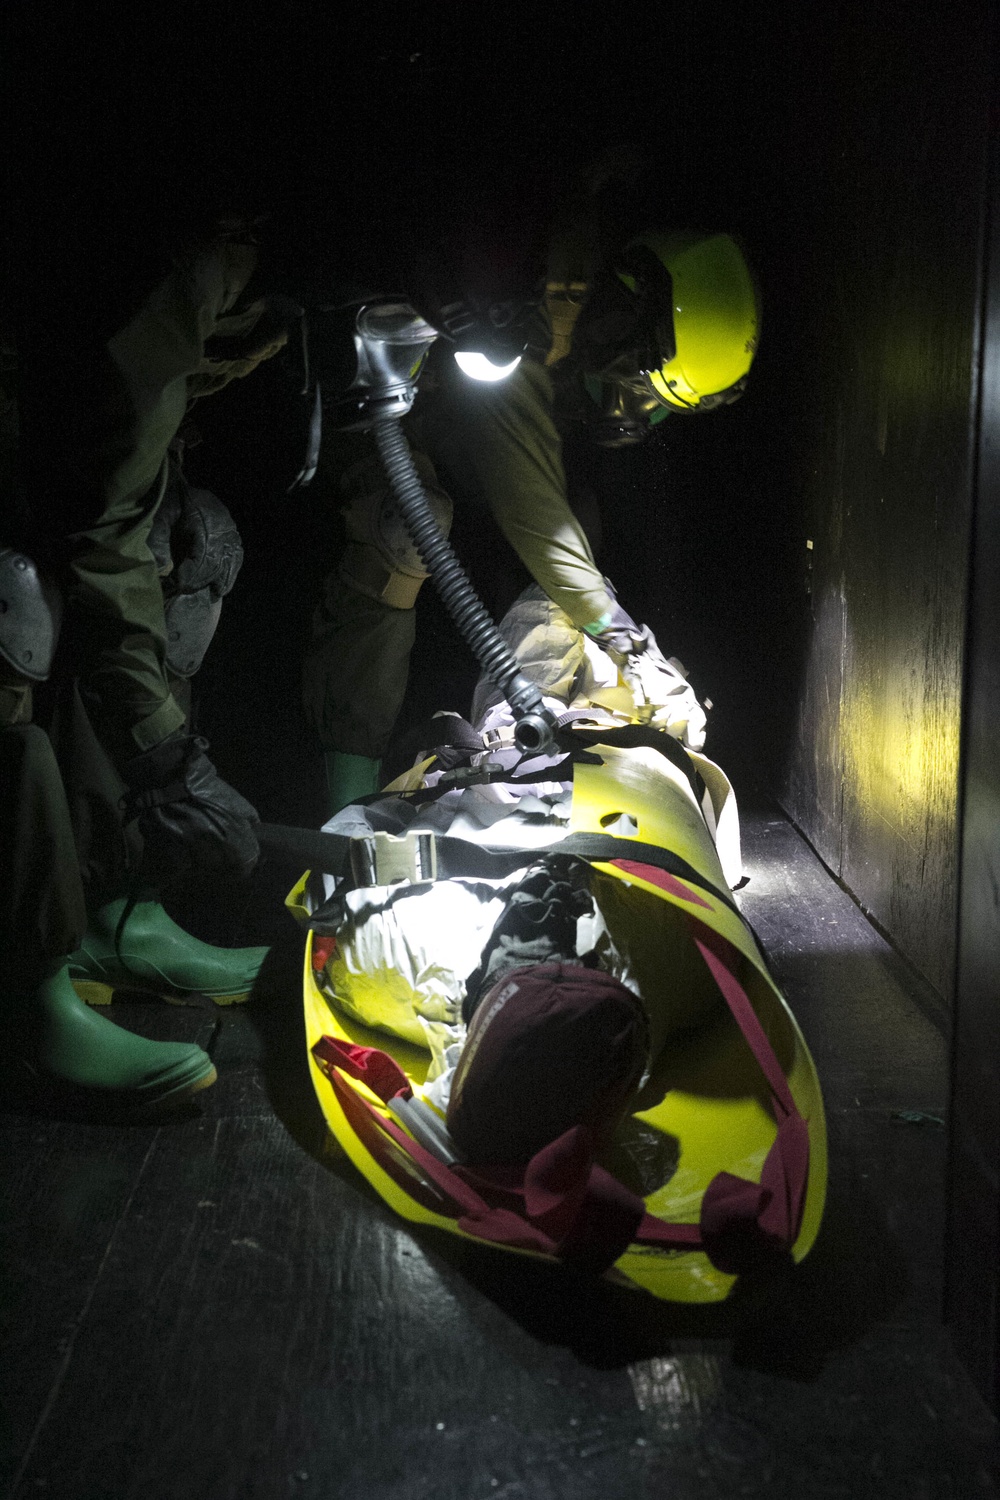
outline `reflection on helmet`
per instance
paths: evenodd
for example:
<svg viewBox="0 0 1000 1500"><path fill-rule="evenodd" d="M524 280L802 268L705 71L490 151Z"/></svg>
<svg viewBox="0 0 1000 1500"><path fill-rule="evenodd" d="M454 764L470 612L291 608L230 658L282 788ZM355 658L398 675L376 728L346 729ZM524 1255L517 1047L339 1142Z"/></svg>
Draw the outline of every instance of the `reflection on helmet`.
<svg viewBox="0 0 1000 1500"><path fill-rule="evenodd" d="M648 231L628 244L616 267L619 279L637 298L645 312L648 352L641 364L649 393L664 407L678 411L710 410L735 401L743 392L759 339L759 306L753 279L739 246L728 234Z"/></svg>

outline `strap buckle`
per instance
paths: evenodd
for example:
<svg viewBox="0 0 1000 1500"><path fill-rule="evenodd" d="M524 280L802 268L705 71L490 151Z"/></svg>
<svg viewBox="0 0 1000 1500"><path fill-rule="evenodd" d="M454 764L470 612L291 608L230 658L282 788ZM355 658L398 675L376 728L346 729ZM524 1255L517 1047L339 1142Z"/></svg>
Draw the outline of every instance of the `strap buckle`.
<svg viewBox="0 0 1000 1500"><path fill-rule="evenodd" d="M399 837L380 831L370 835L356 836L351 839L350 856L352 873L356 887L387 886L399 883L420 884L437 880L437 850L434 832L410 831Z"/></svg>
<svg viewBox="0 0 1000 1500"><path fill-rule="evenodd" d="M481 737L487 753L491 754L503 749L511 748L516 745L514 725L492 728L483 731Z"/></svg>

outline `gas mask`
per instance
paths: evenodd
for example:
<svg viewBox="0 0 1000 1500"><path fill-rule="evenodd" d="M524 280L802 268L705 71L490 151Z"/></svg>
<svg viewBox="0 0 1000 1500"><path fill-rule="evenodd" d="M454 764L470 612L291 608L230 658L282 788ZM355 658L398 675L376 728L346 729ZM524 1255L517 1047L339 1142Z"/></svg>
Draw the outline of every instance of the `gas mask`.
<svg viewBox="0 0 1000 1500"><path fill-rule="evenodd" d="M619 362L625 367L619 374L613 365L598 377L586 376L585 384L591 403L587 416L587 426L592 439L599 447L618 448L633 446L645 440L651 426L668 415L661 403L651 394L642 375L636 373L634 363L623 356Z"/></svg>
<svg viewBox="0 0 1000 1500"><path fill-rule="evenodd" d="M595 280L593 291L574 328L572 349L575 362L583 371L585 387L593 405L588 413L588 423L594 440L599 446L616 448L635 445L645 439L652 421L667 415L663 404L650 388L645 370L660 362L657 355L663 342L640 302L613 273L600 273Z"/></svg>
<svg viewBox="0 0 1000 1500"><path fill-rule="evenodd" d="M319 307L311 322L312 359L323 388L323 417L339 431L366 431L380 413L400 417L409 411L416 396L417 383L428 353L438 334L403 298L375 298Z"/></svg>

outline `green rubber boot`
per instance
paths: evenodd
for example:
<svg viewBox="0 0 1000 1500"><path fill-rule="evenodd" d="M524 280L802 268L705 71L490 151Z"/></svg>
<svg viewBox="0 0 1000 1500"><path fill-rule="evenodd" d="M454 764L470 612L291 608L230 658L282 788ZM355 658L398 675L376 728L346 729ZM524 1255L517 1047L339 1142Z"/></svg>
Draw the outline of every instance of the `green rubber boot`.
<svg viewBox="0 0 1000 1500"><path fill-rule="evenodd" d="M157 901L118 897L91 914L80 948L71 956L69 971L76 993L91 1006L109 1004L116 989L151 993L178 1004L194 994L210 997L218 1006L246 1001L269 949L265 947L224 948L204 943L178 926Z"/></svg>
<svg viewBox="0 0 1000 1500"><path fill-rule="evenodd" d="M185 1097L214 1083L218 1074L209 1056L198 1045L147 1040L122 1028L103 1017L92 1013L78 996L70 979L67 960L60 960L34 988L19 991L13 1017L16 1049L31 1072L71 1093L83 1090L89 1099L142 1109L176 1103Z"/></svg>
<svg viewBox="0 0 1000 1500"><path fill-rule="evenodd" d="M362 756L329 749L324 754L328 795L329 817L333 816L344 807L364 797L371 795L380 790L381 761Z"/></svg>

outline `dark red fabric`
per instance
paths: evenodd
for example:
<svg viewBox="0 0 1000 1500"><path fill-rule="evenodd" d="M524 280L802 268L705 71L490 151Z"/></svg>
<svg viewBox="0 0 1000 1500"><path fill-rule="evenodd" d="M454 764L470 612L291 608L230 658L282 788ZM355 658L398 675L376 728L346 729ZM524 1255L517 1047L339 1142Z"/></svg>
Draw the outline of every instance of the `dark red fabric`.
<svg viewBox="0 0 1000 1500"><path fill-rule="evenodd" d="M683 882L668 872L657 867L634 861L616 859L610 862L616 867L664 890L670 894L711 911L711 905Z"/></svg>
<svg viewBox="0 0 1000 1500"><path fill-rule="evenodd" d="M575 1218L586 1192L587 1181L595 1150L595 1141L592 1133L583 1127L576 1127L566 1132L535 1155L525 1169L523 1184L524 1205L529 1216L551 1232L557 1238L562 1238Z"/></svg>
<svg viewBox="0 0 1000 1500"><path fill-rule="evenodd" d="M640 1244L659 1245L665 1248L693 1250L703 1250L702 1234L698 1223L671 1223L646 1213L635 1235L635 1241Z"/></svg>
<svg viewBox="0 0 1000 1500"><path fill-rule="evenodd" d="M325 1068L335 1095L352 1132L385 1173L411 1198L428 1210L456 1220L464 1210L456 1201L450 1184L438 1184L429 1173L419 1171L409 1148L410 1139L401 1131L402 1142L391 1138L386 1128L387 1122L334 1065Z"/></svg>
<svg viewBox="0 0 1000 1500"><path fill-rule="evenodd" d="M462 1227L490 1239L497 1239L513 1221L530 1224L537 1238L537 1245L564 1262L590 1274L599 1274L615 1263L634 1240L645 1213L643 1201L593 1161L595 1138L585 1127L575 1127L541 1150L528 1164L521 1183L512 1187L509 1173L500 1170L494 1183L481 1170L476 1173L476 1183L487 1197L501 1202L491 1211L462 1222Z"/></svg>
<svg viewBox="0 0 1000 1500"><path fill-rule="evenodd" d="M581 1269L598 1273L612 1265L630 1246L645 1212L643 1201L593 1161L596 1141L586 1127L575 1127L541 1150L528 1165L524 1175L523 1202L528 1217L556 1241L558 1258Z"/></svg>
<svg viewBox="0 0 1000 1500"><path fill-rule="evenodd" d="M762 1070L772 1092L785 1114L798 1113L787 1080L749 998L734 972L742 957L738 950L717 934L706 929L699 923L695 943Z"/></svg>
<svg viewBox="0 0 1000 1500"><path fill-rule="evenodd" d="M733 970L741 960L738 951L716 933L702 931L694 940L770 1086L778 1127L776 1139L764 1162L759 1188L724 1172L711 1182L702 1200L701 1221L706 1253L720 1269L737 1273L755 1268L763 1255L790 1251L800 1227L808 1182L809 1158L808 1128L798 1111L787 1080L754 1008Z"/></svg>
<svg viewBox="0 0 1000 1500"><path fill-rule="evenodd" d="M761 1212L760 1223L765 1233L783 1242L792 1243L797 1235L801 1222L808 1182L809 1138L807 1123L796 1113L780 1123L777 1137L762 1168L761 1184L771 1193L771 1199Z"/></svg>
<svg viewBox="0 0 1000 1500"><path fill-rule="evenodd" d="M337 949L336 936L314 933L312 947L312 967L314 971L322 971L332 955Z"/></svg>
<svg viewBox="0 0 1000 1500"><path fill-rule="evenodd" d="M321 1038L313 1047L313 1054L321 1064L328 1064L341 1069L350 1076L364 1083L385 1103L399 1094L411 1098L412 1090L406 1074L388 1054L378 1049L345 1042L327 1035Z"/></svg>
<svg viewBox="0 0 1000 1500"><path fill-rule="evenodd" d="M645 1216L645 1202L600 1165L592 1164L585 1178L585 1189L576 1212L560 1240L557 1254L563 1262L589 1274L601 1274L616 1262L630 1247Z"/></svg>
<svg viewBox="0 0 1000 1500"><path fill-rule="evenodd" d="M469 1234L499 1246L532 1250L555 1257L558 1247L554 1241L513 1210L486 1207L483 1211L467 1215L459 1220L459 1227Z"/></svg>
<svg viewBox="0 0 1000 1500"><path fill-rule="evenodd" d="M726 1172L720 1172L709 1184L703 1196L699 1224L703 1249L715 1266L726 1273L737 1275L753 1269L780 1245L764 1233L760 1224L760 1216L771 1200L771 1195L767 1188Z"/></svg>
<svg viewBox="0 0 1000 1500"><path fill-rule="evenodd" d="M477 1005L453 1081L447 1116L448 1127L463 1156L475 1165L518 1165L522 1168L538 1152L578 1124L610 1136L647 1063L649 1022L639 999L608 972L576 963L554 961L513 968L499 979Z"/></svg>

